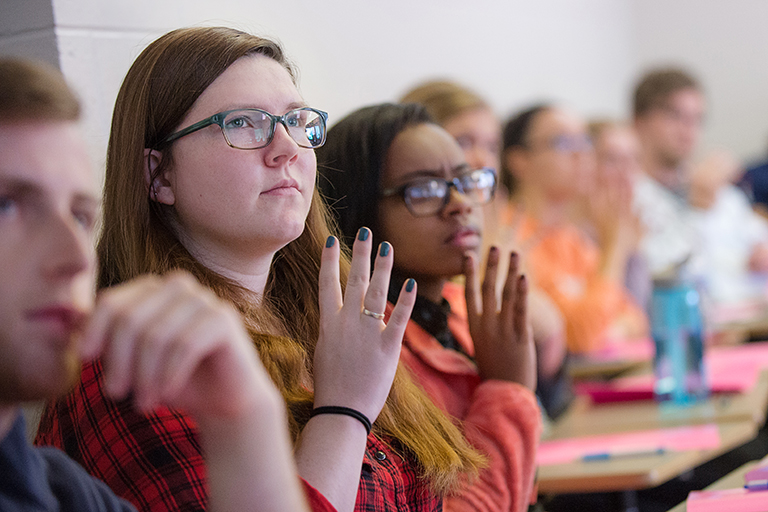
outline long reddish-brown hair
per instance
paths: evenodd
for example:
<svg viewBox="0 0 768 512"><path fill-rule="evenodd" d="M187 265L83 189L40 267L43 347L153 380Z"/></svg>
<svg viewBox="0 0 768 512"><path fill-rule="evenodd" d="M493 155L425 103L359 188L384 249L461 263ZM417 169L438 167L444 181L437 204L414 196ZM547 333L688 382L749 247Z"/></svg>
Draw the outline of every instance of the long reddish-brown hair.
<svg viewBox="0 0 768 512"><path fill-rule="evenodd" d="M188 270L221 297L233 303L240 311L264 363L288 404L291 430L295 438L308 419L312 406L312 356L319 333L318 279L322 249L326 238L336 230L316 189L303 233L275 254L263 296L259 298L243 287L197 262L179 241L167 220L173 209L150 200L144 172L144 148L162 149L162 159L154 175L173 165L173 146L163 147L162 141L175 130L201 93L236 60L244 56L258 54L271 58L285 67L295 82L296 74L278 43L232 29L219 28L189 28L172 31L152 43L141 53L128 72L116 100L108 149L104 198L104 228L97 249L100 260L99 287L107 287L146 273L163 273L179 268ZM374 431L414 456L434 492L443 493L453 490L461 478L474 476L485 459L465 441L461 433L409 378L406 370L400 368L385 406L375 423ZM348 254L346 250L341 263L342 285L346 282L349 266Z"/></svg>

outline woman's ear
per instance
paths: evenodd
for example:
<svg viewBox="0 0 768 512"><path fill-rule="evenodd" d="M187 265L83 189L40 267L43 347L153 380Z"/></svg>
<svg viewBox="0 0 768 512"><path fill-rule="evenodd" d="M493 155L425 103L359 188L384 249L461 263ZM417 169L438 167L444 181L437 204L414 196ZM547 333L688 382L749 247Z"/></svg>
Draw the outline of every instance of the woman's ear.
<svg viewBox="0 0 768 512"><path fill-rule="evenodd" d="M162 204L171 205L175 204L175 195L174 195L169 174L171 170L167 170L160 175L155 175L156 171L162 160L162 153L156 150L145 148L144 153L144 166L145 182L148 194L151 200Z"/></svg>

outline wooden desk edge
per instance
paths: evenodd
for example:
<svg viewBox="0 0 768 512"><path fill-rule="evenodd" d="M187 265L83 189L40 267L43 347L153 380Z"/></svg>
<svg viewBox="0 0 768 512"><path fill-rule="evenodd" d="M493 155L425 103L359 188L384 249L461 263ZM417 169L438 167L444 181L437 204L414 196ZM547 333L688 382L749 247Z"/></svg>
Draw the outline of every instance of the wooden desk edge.
<svg viewBox="0 0 768 512"><path fill-rule="evenodd" d="M743 483L744 475L760 464L760 461L752 461L737 469L705 488L705 490L720 490L736 488L744 484ZM686 512L687 508L686 502L685 500L667 512Z"/></svg>
<svg viewBox="0 0 768 512"><path fill-rule="evenodd" d="M660 423L660 417L651 401L631 402L620 402L605 404L592 404L588 397L579 396L568 410L552 426L546 438L550 440L597 433L608 434L622 432L633 429L646 429L677 426L689 423L700 424L712 422L721 423L751 420L759 427L764 425L768 411L768 369L764 369L760 373L754 386L747 393L731 395L715 395L706 402L691 409L690 416L667 417ZM596 425L590 415L591 411L607 416L612 420ZM631 415L630 411L644 410L648 413L644 416ZM633 423L629 426L630 417Z"/></svg>
<svg viewBox="0 0 768 512"><path fill-rule="evenodd" d="M558 466L543 466L539 468L539 477L538 482L539 492L543 494L603 492L626 490L637 490L655 487L728 451L754 438L759 428L752 422L745 421L720 424L722 443L718 448L711 450L679 452L661 455L669 459L659 467L644 471L635 471L631 468L624 472L608 475L593 474L589 475L576 475L547 478L548 471L563 472L562 466L571 466L574 473L578 473L579 467L588 464L594 469L599 468L598 464L611 464L619 461L595 462L579 462Z"/></svg>

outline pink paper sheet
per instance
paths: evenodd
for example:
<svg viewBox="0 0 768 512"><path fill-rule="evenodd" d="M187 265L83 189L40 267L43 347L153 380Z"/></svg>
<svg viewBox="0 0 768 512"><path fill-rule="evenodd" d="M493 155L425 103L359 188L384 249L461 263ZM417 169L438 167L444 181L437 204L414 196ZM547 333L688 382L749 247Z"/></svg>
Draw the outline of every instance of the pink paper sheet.
<svg viewBox="0 0 768 512"><path fill-rule="evenodd" d="M646 361L652 359L654 354L654 346L653 341L649 338L633 340L618 339L616 340L609 340L604 347L596 351L591 352L585 357L589 360L599 362L626 361Z"/></svg>
<svg viewBox="0 0 768 512"><path fill-rule="evenodd" d="M765 315L768 304L768 296L758 298L746 299L734 304L722 304L712 307L707 313L707 319L710 324L716 326L730 323L743 322L747 322L753 319L759 318Z"/></svg>
<svg viewBox="0 0 768 512"><path fill-rule="evenodd" d="M764 512L768 511L768 490L754 491L750 491L743 488L736 488L736 489L701 491L692 491L689 496L686 502L686 510L689 512L728 512L732 511L745 512Z"/></svg>
<svg viewBox="0 0 768 512"><path fill-rule="evenodd" d="M537 464L542 465L564 464L582 460L584 456L600 453L615 453L643 451L652 451L660 448L666 451L680 451L714 449L720 445L720 437L718 428L716 424L706 424L704 425L679 427L631 432L618 434L589 436L542 442L539 447L537 457Z"/></svg>
<svg viewBox="0 0 768 512"><path fill-rule="evenodd" d="M768 368L768 342L760 342L731 347L714 347L708 350L705 355L706 370L710 388L713 393L733 393L746 392L754 386L762 369ZM595 403L649 399L653 399L653 376L649 374L615 379L609 382L586 382L576 384L576 393L584 395L589 395Z"/></svg>

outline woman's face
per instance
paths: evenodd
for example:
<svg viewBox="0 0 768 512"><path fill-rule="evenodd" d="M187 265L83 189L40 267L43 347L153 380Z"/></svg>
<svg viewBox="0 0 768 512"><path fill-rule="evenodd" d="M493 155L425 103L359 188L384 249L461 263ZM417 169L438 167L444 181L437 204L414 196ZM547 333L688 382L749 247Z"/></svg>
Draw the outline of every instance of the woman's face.
<svg viewBox="0 0 768 512"><path fill-rule="evenodd" d="M195 254L222 259L218 263L227 265L272 254L299 236L303 231L315 185L316 163L314 150L299 147L278 122L272 142L262 149L242 150L228 146L219 126L214 124L179 139L173 145L173 167L166 175L171 195L160 194L159 201L173 205L182 241ZM276 61L259 54L238 59L202 93L178 127L183 128L222 111L246 108L259 108L278 116L305 104L286 70Z"/></svg>
<svg viewBox="0 0 768 512"><path fill-rule="evenodd" d="M473 168L489 167L496 170L500 170L501 126L497 118L489 109L481 107L462 112L451 118L443 125L444 129L456 139L463 151L467 163Z"/></svg>
<svg viewBox="0 0 768 512"><path fill-rule="evenodd" d="M400 273L417 278L448 278L462 273L464 254L470 251L477 251L480 245L482 219L479 207L471 205L465 197L451 187L449 202L441 211L431 216L417 217L409 212L401 194L380 199L378 215L382 239L389 241L394 246L395 267ZM470 168L466 163L461 149L451 135L437 125L421 124L409 128L398 134L390 147L386 158L380 185L382 190L399 187L419 179L435 177L450 180Z"/></svg>
<svg viewBox="0 0 768 512"><path fill-rule="evenodd" d="M641 172L640 157L640 144L638 138L633 129L628 126L617 126L606 127L594 141L598 173L605 176L618 175L635 176Z"/></svg>
<svg viewBox="0 0 768 512"><path fill-rule="evenodd" d="M582 120L567 111L558 109L547 109L537 114L531 122L526 141L526 148L519 152L519 161L509 167L520 172L516 176L525 186L537 189L552 200L566 200L583 191L588 186L594 170L594 151L588 137L586 127Z"/></svg>

